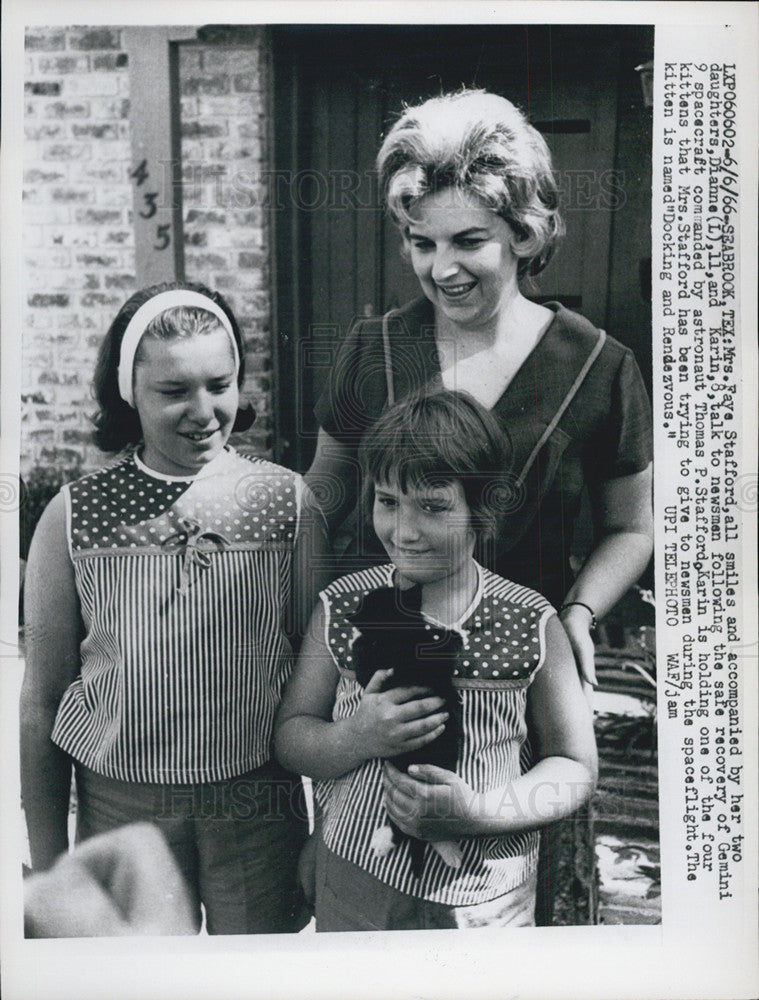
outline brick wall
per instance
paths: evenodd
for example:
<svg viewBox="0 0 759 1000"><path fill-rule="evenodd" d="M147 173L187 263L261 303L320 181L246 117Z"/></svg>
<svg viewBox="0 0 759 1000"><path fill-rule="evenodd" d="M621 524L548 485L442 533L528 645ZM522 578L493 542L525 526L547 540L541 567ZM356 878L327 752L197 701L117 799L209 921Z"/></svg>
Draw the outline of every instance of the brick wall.
<svg viewBox="0 0 759 1000"><path fill-rule="evenodd" d="M98 343L121 302L134 288L134 244L131 226L128 65L118 28L53 28L28 30L26 41L24 183L25 309L23 319L22 417L21 474L37 464L70 470L99 464L98 452L87 443L93 406L88 388Z"/></svg>
<svg viewBox="0 0 759 1000"><path fill-rule="evenodd" d="M180 46L180 90L181 94L183 206L185 241L185 271L188 279L201 281L218 290L227 298L243 331L246 345L246 382L243 389L258 413L253 429L244 437L247 449L266 454L271 445L271 346L270 342L269 237L265 205L267 160L266 137L267 67L264 38L255 32L243 46L186 44Z"/></svg>
<svg viewBox="0 0 759 1000"><path fill-rule="evenodd" d="M101 465L103 457L89 442L93 405L90 382L98 345L120 305L136 289L131 180L129 67L120 27L30 28L26 36L24 187L25 302L23 324L21 471L24 476L35 466L60 469L68 476ZM180 45L180 72L186 277L217 287L227 297L240 322L246 341L246 391L260 416L244 442L251 451L264 452L270 447L271 409L268 262L269 245L263 205L263 181L266 81L263 37L255 34L239 46L189 43Z"/></svg>

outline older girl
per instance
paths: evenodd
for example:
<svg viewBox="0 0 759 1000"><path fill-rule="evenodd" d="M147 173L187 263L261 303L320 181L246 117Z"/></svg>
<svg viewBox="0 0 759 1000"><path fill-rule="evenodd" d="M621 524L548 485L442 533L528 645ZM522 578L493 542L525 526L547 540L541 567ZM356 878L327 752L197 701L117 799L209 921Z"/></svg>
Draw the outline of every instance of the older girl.
<svg viewBox="0 0 759 1000"><path fill-rule="evenodd" d="M294 871L307 828L299 781L271 759L272 722L292 660L292 645L312 607L323 535L309 510L307 492L298 476L272 463L240 456L227 444L232 429L250 424L250 414L237 408L244 373L241 331L222 297L197 284L154 285L132 296L117 315L102 345L94 381L99 403L96 441L104 451L122 451L114 463L63 488L44 513L32 543L27 578L27 664L22 693L22 787L34 869L46 869L67 846L67 818L72 760L78 791L77 834L78 840L142 819L157 824L167 839L191 892L199 927L201 902L210 934L294 931L303 926Z"/></svg>

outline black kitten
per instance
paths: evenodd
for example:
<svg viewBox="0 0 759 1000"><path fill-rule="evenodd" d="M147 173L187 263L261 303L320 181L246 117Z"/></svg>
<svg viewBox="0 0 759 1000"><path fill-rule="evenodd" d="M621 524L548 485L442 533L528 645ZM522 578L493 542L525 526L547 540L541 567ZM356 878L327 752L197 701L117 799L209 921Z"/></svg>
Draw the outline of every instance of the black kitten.
<svg viewBox="0 0 759 1000"><path fill-rule="evenodd" d="M349 620L355 629L352 650L357 681L364 689L376 671L392 668L393 673L383 686L383 690L396 687L419 686L427 687L444 701L444 710L450 713L443 733L433 741L418 749L393 757L392 762L405 772L411 764L432 764L451 771L455 769L461 724L460 702L452 682L455 659L462 646L462 638L459 632L428 625L421 614L421 585L403 591L388 586L367 593ZM389 836L385 827L377 831L371 841L376 853L384 855L405 835L391 820ZM426 842L409 836L411 867L416 878L421 876ZM457 846L448 841L431 844L450 866L460 866L461 855Z"/></svg>

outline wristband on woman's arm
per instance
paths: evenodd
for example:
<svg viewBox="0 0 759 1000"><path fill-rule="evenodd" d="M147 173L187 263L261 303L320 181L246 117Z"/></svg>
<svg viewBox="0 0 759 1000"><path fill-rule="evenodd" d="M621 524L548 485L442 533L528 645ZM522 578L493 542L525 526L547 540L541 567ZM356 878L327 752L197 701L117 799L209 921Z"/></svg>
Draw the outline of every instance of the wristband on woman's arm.
<svg viewBox="0 0 759 1000"><path fill-rule="evenodd" d="M592 608L586 603L579 601L569 601L562 605L559 610L559 616L567 609L573 606L579 606L585 608L589 613L591 617L590 630L595 631L597 627L597 622L595 614Z"/></svg>

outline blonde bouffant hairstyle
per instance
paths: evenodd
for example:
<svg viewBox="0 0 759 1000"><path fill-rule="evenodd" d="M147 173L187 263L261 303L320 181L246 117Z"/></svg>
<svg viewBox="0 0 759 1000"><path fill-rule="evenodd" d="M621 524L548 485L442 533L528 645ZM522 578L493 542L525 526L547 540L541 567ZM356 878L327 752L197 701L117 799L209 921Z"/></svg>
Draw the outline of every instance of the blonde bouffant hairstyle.
<svg viewBox="0 0 759 1000"><path fill-rule="evenodd" d="M537 274L549 263L563 227L558 208L558 193L549 150L541 134L529 123L521 111L505 98L482 90L466 89L432 98L417 106L406 108L385 138L377 158L381 188L391 217L404 232L413 220L414 209L425 195L452 188L474 196L508 223L515 235L514 251L519 260L518 275Z"/></svg>

